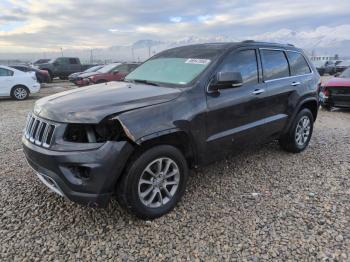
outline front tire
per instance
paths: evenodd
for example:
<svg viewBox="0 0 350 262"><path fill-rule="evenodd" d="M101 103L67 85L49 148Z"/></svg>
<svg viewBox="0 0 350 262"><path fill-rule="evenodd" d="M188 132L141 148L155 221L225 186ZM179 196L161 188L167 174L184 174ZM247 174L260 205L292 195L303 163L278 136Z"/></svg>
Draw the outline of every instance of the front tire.
<svg viewBox="0 0 350 262"><path fill-rule="evenodd" d="M24 100L28 98L29 94L29 89L28 91L27 87L20 85L13 87L13 89L11 91L11 97L17 100Z"/></svg>
<svg viewBox="0 0 350 262"><path fill-rule="evenodd" d="M279 141L281 147L288 152L297 153L301 152L306 149L309 143L312 136L313 129L314 119L313 115L309 109L303 108L297 115L294 120L288 133L282 136Z"/></svg>
<svg viewBox="0 0 350 262"><path fill-rule="evenodd" d="M118 202L130 212L138 217L142 219L153 219L161 216L172 210L181 198L184 192L188 175L188 168L186 160L181 152L175 147L167 145L160 145L152 148L140 154L132 159L119 183L117 187L117 196Z"/></svg>

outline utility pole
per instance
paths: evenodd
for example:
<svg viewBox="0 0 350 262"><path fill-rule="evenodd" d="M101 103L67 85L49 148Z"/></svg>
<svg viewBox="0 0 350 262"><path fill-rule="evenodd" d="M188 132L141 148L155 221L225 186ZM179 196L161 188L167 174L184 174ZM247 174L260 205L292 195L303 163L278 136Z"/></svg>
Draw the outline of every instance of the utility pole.
<svg viewBox="0 0 350 262"><path fill-rule="evenodd" d="M135 60L134 55L134 46L131 47L132 58L132 62L136 61Z"/></svg>
<svg viewBox="0 0 350 262"><path fill-rule="evenodd" d="M148 55L150 59L151 56L151 47L149 43L148 48Z"/></svg>
<svg viewBox="0 0 350 262"><path fill-rule="evenodd" d="M93 64L93 49L91 49L90 52L90 63Z"/></svg>
<svg viewBox="0 0 350 262"><path fill-rule="evenodd" d="M62 47L60 48L61 52L61 56L63 57L63 48Z"/></svg>

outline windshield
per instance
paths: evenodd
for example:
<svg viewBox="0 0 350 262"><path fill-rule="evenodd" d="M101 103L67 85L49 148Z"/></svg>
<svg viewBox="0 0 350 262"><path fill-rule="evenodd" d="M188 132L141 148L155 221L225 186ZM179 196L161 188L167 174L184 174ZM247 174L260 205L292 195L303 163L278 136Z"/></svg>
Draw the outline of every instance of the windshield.
<svg viewBox="0 0 350 262"><path fill-rule="evenodd" d="M207 59L176 58L156 58L146 62L136 69L126 77L126 80L143 80L151 82L168 83L170 84L185 85L189 83L194 79L209 65L211 61Z"/></svg>
<svg viewBox="0 0 350 262"><path fill-rule="evenodd" d="M103 73L107 73L114 69L116 66L121 65L119 64L109 64L105 66L98 70L98 72Z"/></svg>
<svg viewBox="0 0 350 262"><path fill-rule="evenodd" d="M229 47L223 43L219 44L211 44L193 45L175 48L164 51L156 55L138 67L124 78L127 81L141 81L156 84L162 84L171 86L175 85L180 87L188 85L194 80L214 61Z"/></svg>
<svg viewBox="0 0 350 262"><path fill-rule="evenodd" d="M101 66L94 66L90 68L89 68L84 71L84 73L87 73L94 72L100 69L101 68L103 67Z"/></svg>
<svg viewBox="0 0 350 262"><path fill-rule="evenodd" d="M341 73L339 77L346 78L350 78L350 68L347 69Z"/></svg>

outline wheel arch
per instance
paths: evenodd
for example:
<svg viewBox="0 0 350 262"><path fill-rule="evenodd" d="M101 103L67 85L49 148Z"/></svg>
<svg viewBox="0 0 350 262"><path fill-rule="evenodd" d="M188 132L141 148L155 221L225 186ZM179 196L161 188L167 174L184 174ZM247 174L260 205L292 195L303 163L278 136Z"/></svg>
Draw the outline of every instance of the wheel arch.
<svg viewBox="0 0 350 262"><path fill-rule="evenodd" d="M297 115L302 109L306 108L310 110L313 116L314 120L315 121L316 121L318 113L318 109L319 105L316 98L310 97L303 100L296 106L294 111L291 117L290 118L288 123L285 128L283 133L287 133L289 130Z"/></svg>
<svg viewBox="0 0 350 262"><path fill-rule="evenodd" d="M12 95L15 88L18 87L24 87L28 92L29 95L31 93L30 90L26 85L22 84L17 84L15 85L11 88L10 94Z"/></svg>
<svg viewBox="0 0 350 262"><path fill-rule="evenodd" d="M134 152L137 154L139 154L145 151L154 146L159 145L170 145L175 147L181 151L185 158L187 162L189 167L193 167L196 162L196 156L192 142L189 135L184 131L177 129L169 129L171 130L166 130L149 135L141 138L137 140Z"/></svg>
<svg viewBox="0 0 350 262"><path fill-rule="evenodd" d="M318 107L319 107L318 103L316 99L311 99L313 100L308 100L302 103L299 108L298 111L299 112L301 110L305 108L309 109L312 113L313 115L314 121L316 121L318 113Z"/></svg>

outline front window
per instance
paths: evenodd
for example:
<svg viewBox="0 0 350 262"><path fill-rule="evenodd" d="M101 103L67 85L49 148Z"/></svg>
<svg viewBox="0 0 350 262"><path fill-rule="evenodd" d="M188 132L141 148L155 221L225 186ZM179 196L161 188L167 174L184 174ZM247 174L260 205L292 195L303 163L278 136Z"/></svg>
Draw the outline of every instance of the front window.
<svg viewBox="0 0 350 262"><path fill-rule="evenodd" d="M350 78L350 68L347 69L341 73L339 77L346 78Z"/></svg>
<svg viewBox="0 0 350 262"><path fill-rule="evenodd" d="M90 68L89 68L84 71L86 73L94 72L102 68L102 66L94 66Z"/></svg>
<svg viewBox="0 0 350 262"><path fill-rule="evenodd" d="M107 65L98 70L99 73L108 73L115 69L119 64L110 64L108 65Z"/></svg>

